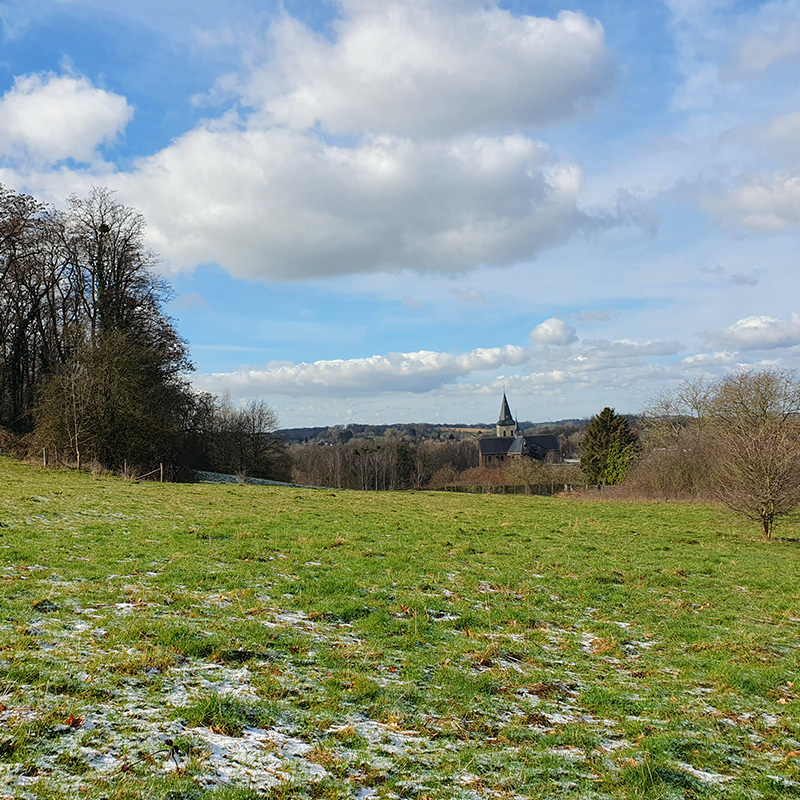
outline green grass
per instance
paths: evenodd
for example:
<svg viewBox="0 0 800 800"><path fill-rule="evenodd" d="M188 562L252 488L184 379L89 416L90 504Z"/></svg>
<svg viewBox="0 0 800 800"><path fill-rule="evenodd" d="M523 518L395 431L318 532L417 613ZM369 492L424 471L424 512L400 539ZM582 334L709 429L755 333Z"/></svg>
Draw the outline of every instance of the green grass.
<svg viewBox="0 0 800 800"><path fill-rule="evenodd" d="M672 504L636 504L535 497L418 493L378 494L221 485L195 486L140 484L70 472L40 471L0 458L0 797L238 800L255 798L350 798L368 788L374 797L452 798L456 797L739 798L800 797L800 738L796 698L800 637L800 520L789 520L771 544L718 508Z"/></svg>

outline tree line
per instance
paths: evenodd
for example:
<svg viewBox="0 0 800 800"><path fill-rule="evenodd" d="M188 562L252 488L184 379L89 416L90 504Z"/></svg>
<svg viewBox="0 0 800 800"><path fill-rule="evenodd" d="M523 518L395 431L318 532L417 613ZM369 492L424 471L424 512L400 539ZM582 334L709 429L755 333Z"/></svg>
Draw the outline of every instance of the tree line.
<svg viewBox="0 0 800 800"><path fill-rule="evenodd" d="M430 488L434 478L445 473L459 474L478 465L477 439L451 440L430 440L414 441L408 438L386 437L373 440L353 438L331 444L304 443L293 446L290 451L293 462L294 481L301 484L360 490L397 490Z"/></svg>
<svg viewBox="0 0 800 800"><path fill-rule="evenodd" d="M285 446L274 434L276 420L271 409L261 402L235 409L227 399L193 393L186 374L192 369L187 344L164 309L171 296L171 286L154 272L158 258L144 245L145 221L140 212L120 204L109 190L95 187L86 198L72 196L63 211L0 185L0 426L5 432L6 444L19 450L42 452L49 460L118 469L124 465L140 471L165 462L177 473L195 468L244 471L259 477L288 477L289 464Z"/></svg>

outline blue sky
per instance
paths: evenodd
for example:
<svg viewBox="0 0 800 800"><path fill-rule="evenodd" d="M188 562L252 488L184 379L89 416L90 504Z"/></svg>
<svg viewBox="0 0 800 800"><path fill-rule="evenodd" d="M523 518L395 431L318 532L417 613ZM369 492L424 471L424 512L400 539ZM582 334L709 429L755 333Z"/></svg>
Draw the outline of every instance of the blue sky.
<svg viewBox="0 0 800 800"><path fill-rule="evenodd" d="M176 293L169 310L190 344L198 389L268 400L285 426L404 421L492 421L504 386L519 417L538 420L588 416L609 405L630 413L679 382L759 364L800 369L800 0L761 3L714 0L555 2L457 0L183 1L0 0L0 182L61 206L68 195L106 185L147 217L148 239Z"/></svg>

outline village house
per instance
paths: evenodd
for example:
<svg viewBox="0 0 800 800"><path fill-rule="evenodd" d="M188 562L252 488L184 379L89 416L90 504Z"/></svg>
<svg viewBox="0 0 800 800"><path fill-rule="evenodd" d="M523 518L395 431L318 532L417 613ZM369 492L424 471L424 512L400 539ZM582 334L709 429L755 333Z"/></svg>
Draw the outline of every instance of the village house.
<svg viewBox="0 0 800 800"><path fill-rule="evenodd" d="M496 427L496 436L481 438L479 442L480 451L479 462L480 466L492 467L505 465L510 461L521 458L532 458L542 461L560 461L560 449L558 438L552 434L523 436L518 424L512 415L504 390L499 418Z"/></svg>

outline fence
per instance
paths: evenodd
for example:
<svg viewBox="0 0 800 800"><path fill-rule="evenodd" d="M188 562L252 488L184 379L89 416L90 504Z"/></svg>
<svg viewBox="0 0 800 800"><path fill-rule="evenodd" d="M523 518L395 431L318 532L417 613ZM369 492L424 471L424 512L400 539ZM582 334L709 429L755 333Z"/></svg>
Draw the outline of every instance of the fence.
<svg viewBox="0 0 800 800"><path fill-rule="evenodd" d="M456 484L439 487L435 490L461 493L506 494L519 494L549 496L562 493L571 493L577 490L601 490L603 485L575 484L565 484L553 482L545 484L525 485L473 485L469 486Z"/></svg>

